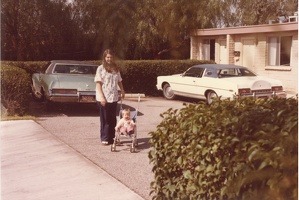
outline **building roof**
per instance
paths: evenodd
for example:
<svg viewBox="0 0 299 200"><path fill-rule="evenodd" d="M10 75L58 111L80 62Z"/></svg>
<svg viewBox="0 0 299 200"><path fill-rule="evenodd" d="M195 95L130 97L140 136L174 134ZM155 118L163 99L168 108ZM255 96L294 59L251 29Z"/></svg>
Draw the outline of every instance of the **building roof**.
<svg viewBox="0 0 299 200"><path fill-rule="evenodd" d="M218 28L204 29L198 29L192 32L191 31L191 36L201 36L222 35L226 35L230 34L232 35L237 34L258 33L274 32L289 31L298 31L298 22L289 22L285 23L268 24L258 25L245 26L235 27Z"/></svg>
<svg viewBox="0 0 299 200"><path fill-rule="evenodd" d="M218 69L234 68L238 68L247 69L246 67L238 65L230 64L197 64L199 65L195 65L191 67L200 68L215 69L219 70Z"/></svg>

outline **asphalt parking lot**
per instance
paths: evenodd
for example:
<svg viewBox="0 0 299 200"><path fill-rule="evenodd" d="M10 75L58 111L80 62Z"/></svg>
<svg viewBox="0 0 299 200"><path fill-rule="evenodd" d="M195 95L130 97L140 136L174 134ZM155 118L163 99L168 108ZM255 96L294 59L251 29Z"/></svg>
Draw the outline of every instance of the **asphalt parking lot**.
<svg viewBox="0 0 299 200"><path fill-rule="evenodd" d="M154 177L151 171L152 167L149 162L148 153L151 148L149 141L150 137L148 133L156 130L157 125L162 121L160 114L166 111L170 108L177 109L182 108L185 101L192 103L192 100L181 99L177 100L167 100L161 97L151 97L141 98L139 105L136 97L132 98L127 98L122 102L124 108L129 108L132 110L138 109L137 126L138 145L136 153L130 153L130 144L131 140L126 138L122 138L123 145L117 147L116 152L111 152L110 146L103 146L100 141L99 136L99 126L100 120L98 111L96 106L88 105L61 105L53 110L47 110L43 104L39 103L34 103L33 110L34 115L38 118L37 123L60 140L115 178L145 199L151 199L149 195L150 191L150 184Z"/></svg>

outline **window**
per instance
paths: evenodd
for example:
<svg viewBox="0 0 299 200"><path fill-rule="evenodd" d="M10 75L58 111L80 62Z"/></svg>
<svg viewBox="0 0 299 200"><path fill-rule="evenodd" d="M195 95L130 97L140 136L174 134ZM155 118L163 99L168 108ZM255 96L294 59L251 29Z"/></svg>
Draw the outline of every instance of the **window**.
<svg viewBox="0 0 299 200"><path fill-rule="evenodd" d="M191 67L193 68L189 68L185 73L184 76L193 77L202 77L202 74L204 70L203 68Z"/></svg>
<svg viewBox="0 0 299 200"><path fill-rule="evenodd" d="M220 78L230 77L243 76L257 76L254 73L245 68L224 68L226 69L222 69L217 71L219 79Z"/></svg>
<svg viewBox="0 0 299 200"><path fill-rule="evenodd" d="M54 73L62 73L79 74L95 74L98 66L80 65L71 65L65 64L67 65L56 65L54 71Z"/></svg>
<svg viewBox="0 0 299 200"><path fill-rule="evenodd" d="M202 59L205 60L215 60L215 39L205 39L203 40L202 49Z"/></svg>
<svg viewBox="0 0 299 200"><path fill-rule="evenodd" d="M292 41L292 37L290 36L284 36L280 37L269 37L268 40L268 65L273 66L290 66L290 60Z"/></svg>

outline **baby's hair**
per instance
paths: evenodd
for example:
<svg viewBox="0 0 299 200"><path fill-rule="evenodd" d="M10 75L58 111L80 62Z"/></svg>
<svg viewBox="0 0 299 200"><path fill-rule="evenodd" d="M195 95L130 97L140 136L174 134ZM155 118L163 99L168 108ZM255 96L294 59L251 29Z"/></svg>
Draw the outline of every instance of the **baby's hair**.
<svg viewBox="0 0 299 200"><path fill-rule="evenodd" d="M129 109L125 109L122 111L122 115L124 115L126 113L130 114L130 110Z"/></svg>

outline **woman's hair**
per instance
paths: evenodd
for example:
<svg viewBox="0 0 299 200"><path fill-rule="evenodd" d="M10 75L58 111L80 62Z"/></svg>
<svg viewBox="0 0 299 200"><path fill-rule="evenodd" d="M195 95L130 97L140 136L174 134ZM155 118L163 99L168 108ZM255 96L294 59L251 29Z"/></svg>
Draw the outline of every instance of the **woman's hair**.
<svg viewBox="0 0 299 200"><path fill-rule="evenodd" d="M108 64L105 59L108 54L110 54L112 57L113 59L114 55L114 54L112 50L110 49L106 49L103 54L102 61L103 66L106 70L106 71L110 73L113 72L119 72L119 68L116 63L112 60L111 64Z"/></svg>

